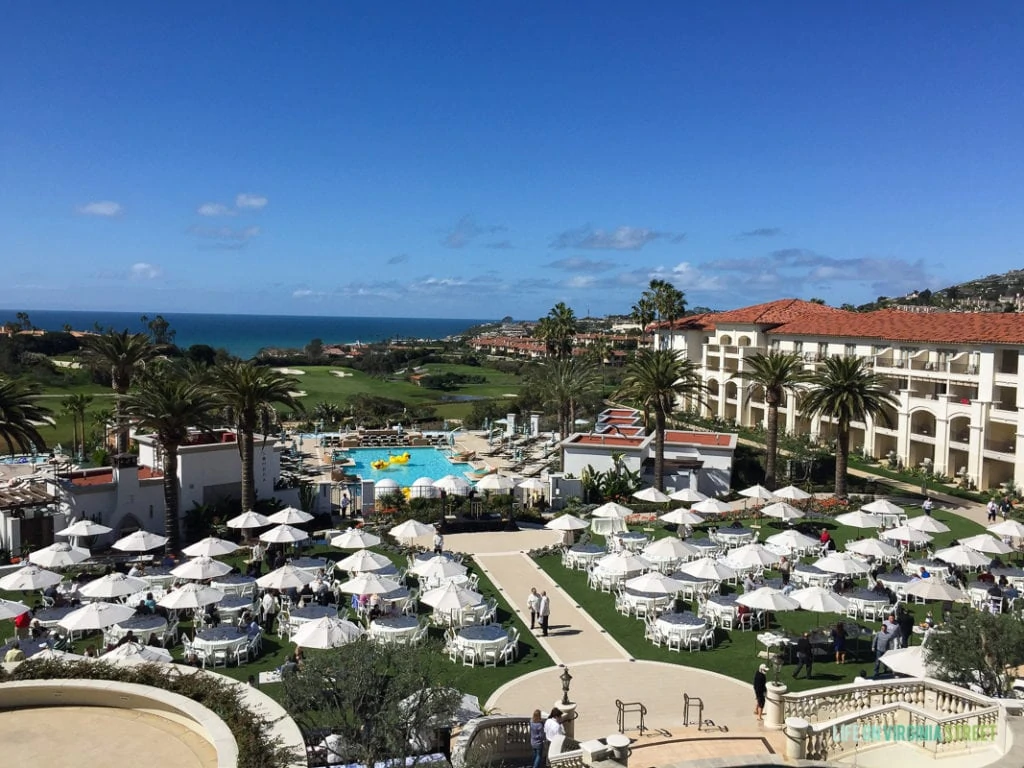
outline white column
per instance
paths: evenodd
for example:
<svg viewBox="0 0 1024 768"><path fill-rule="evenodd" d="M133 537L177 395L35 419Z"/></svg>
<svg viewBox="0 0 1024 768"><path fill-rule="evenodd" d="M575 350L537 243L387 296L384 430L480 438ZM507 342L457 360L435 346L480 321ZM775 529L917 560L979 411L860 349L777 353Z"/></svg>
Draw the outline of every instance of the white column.
<svg viewBox="0 0 1024 768"><path fill-rule="evenodd" d="M781 683L768 682L767 686L766 705L764 713L764 723L766 728L770 730L780 730L785 727L784 718L784 703L783 698L788 690L787 686Z"/></svg>

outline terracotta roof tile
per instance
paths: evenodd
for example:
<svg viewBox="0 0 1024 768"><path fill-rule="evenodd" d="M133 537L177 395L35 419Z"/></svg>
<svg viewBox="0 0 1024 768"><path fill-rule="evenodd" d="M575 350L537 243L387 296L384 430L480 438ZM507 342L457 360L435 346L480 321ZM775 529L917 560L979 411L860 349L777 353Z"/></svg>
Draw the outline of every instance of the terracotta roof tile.
<svg viewBox="0 0 1024 768"><path fill-rule="evenodd" d="M781 335L844 337L906 342L939 343L979 343L1024 344L1024 315L1013 313L918 313L887 309L864 313L848 312L837 310L839 314L829 317L808 317L796 318L772 329L769 333Z"/></svg>
<svg viewBox="0 0 1024 768"><path fill-rule="evenodd" d="M726 447L730 446L732 441L732 435L721 433L712 433L696 432L673 430L666 430L665 437L666 443L677 444L693 444Z"/></svg>

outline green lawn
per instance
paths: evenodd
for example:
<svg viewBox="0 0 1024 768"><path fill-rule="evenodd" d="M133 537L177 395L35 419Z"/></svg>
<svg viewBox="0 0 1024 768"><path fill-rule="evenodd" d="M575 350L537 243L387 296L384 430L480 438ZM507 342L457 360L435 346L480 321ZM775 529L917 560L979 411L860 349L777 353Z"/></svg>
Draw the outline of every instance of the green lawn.
<svg viewBox="0 0 1024 768"><path fill-rule="evenodd" d="M656 647L643 637L643 622L634 618L621 616L615 609L613 595L588 588L585 572L568 570L562 566L558 556L543 556L536 561L585 610L629 652L638 659L675 663L718 672L749 683L761 660L755 654L764 649L756 640L757 632L718 629L717 644L713 651L678 652ZM870 673L875 659L866 636L860 643L849 641L846 665L835 664L833 657L816 659L813 679L792 679L792 666L788 665L782 672L783 681L795 691L852 682L862 668ZM799 633L816 626L828 626L843 618L834 614L815 614L798 612L772 614L772 627ZM946 546L950 541L983 532L983 527L947 511L936 510L934 517L950 526L951 532L935 535L935 548ZM846 542L864 532L830 522L815 527L826 527L841 551ZM762 539L785 528L780 523L763 518L755 522L762 525ZM916 618L923 621L926 610L924 606L915 606ZM662 528L655 532L657 536L676 535ZM878 623L860 622L862 626L876 630ZM698 539L707 535L699 528L695 534ZM742 521L745 525L756 521L749 519ZM594 540L600 544L601 537L595 535ZM697 606L689 604L688 608L693 611Z"/></svg>
<svg viewBox="0 0 1024 768"><path fill-rule="evenodd" d="M552 665L551 659L539 645L491 582L474 563L468 563L470 570L479 575L479 591L487 598L495 598L498 604L497 621L507 627L517 626L520 632L519 659L511 665L492 668L470 668L459 666L453 670L460 689L477 696L483 702L502 685L520 676ZM263 651L259 658L245 665L216 670L230 677L243 681L262 672L277 668L283 664L287 655L294 651L294 646L272 634L263 635ZM306 553L324 556L336 561L349 554L323 545ZM32 606L36 598L19 593L0 593L0 597L11 600L19 600ZM0 640L11 637L15 634L12 621L0 621ZM97 643L96 635L77 641L72 650L82 653L88 645ZM399 565L405 566L404 556L376 548ZM242 564L242 554L220 559L237 566ZM263 688L270 696L277 696L279 684L270 684ZM180 644L171 650L176 660L182 660L182 648ZM432 638L440 640L443 635L443 630L432 628L430 634ZM182 622L180 627L191 634L193 627L192 622ZM429 613L429 608L421 605L421 614Z"/></svg>

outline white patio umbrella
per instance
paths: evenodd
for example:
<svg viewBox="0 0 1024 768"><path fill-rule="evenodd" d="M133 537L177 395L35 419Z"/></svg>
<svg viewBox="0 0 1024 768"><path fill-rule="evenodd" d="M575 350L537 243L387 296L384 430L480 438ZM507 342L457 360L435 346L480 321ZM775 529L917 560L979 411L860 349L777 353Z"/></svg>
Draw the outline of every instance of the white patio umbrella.
<svg viewBox="0 0 1024 768"><path fill-rule="evenodd" d="M819 540L795 530L788 530L777 534L775 534L766 538L766 543L783 549L794 550L800 550L817 549L821 546Z"/></svg>
<svg viewBox="0 0 1024 768"><path fill-rule="evenodd" d="M880 559L900 557L901 549L881 540L873 538L847 542L845 550L861 557L872 557Z"/></svg>
<svg viewBox="0 0 1024 768"><path fill-rule="evenodd" d="M371 573L363 573L341 585L341 590L348 594L366 595L373 594L384 594L398 590L401 586L397 581Z"/></svg>
<svg viewBox="0 0 1024 768"><path fill-rule="evenodd" d="M538 478L528 478L517 482L515 488L531 491L541 491L547 489L547 484Z"/></svg>
<svg viewBox="0 0 1024 768"><path fill-rule="evenodd" d="M980 552L992 554L1008 554L1014 551L1013 547L994 537L988 534L981 534L969 537L960 540L960 545Z"/></svg>
<svg viewBox="0 0 1024 768"><path fill-rule="evenodd" d="M296 568L289 563L280 568L273 570L257 579L256 584L262 588L283 590L295 588L300 589L315 579L315 575L307 571Z"/></svg>
<svg viewBox="0 0 1024 768"><path fill-rule="evenodd" d="M58 584L62 581L62 576L34 565L26 565L0 578L0 589L11 591L29 591L40 590Z"/></svg>
<svg viewBox="0 0 1024 768"><path fill-rule="evenodd" d="M413 568L414 573L421 578L429 581L438 580L438 581L454 577L466 575L468 569L465 566L448 559L440 556L436 556L427 561L422 567Z"/></svg>
<svg viewBox="0 0 1024 768"><path fill-rule="evenodd" d="M483 602L483 596L476 591L457 585L453 582L449 582L441 587L429 590L421 596L420 601L441 613L458 612L465 608L478 605Z"/></svg>
<svg viewBox="0 0 1024 768"><path fill-rule="evenodd" d="M240 547L233 542L215 537L207 537L183 549L182 552L189 557L204 556L214 557L232 554Z"/></svg>
<svg viewBox="0 0 1024 768"><path fill-rule="evenodd" d="M826 572L841 575L853 575L866 574L870 569L868 563L861 559L844 552L833 552L815 561L814 566Z"/></svg>
<svg viewBox="0 0 1024 768"><path fill-rule="evenodd" d="M81 661L90 660L91 657L72 653L51 648L47 648L27 657L27 661L33 662L38 661Z"/></svg>
<svg viewBox="0 0 1024 768"><path fill-rule="evenodd" d="M410 498L437 498L439 493L432 478L426 477L420 477L413 482L410 487Z"/></svg>
<svg viewBox="0 0 1024 768"><path fill-rule="evenodd" d="M80 520L65 528L54 533L54 535L72 537L84 537L100 535L110 532L113 528L88 520Z"/></svg>
<svg viewBox="0 0 1024 768"><path fill-rule="evenodd" d="M706 500L708 496L696 490L689 488L684 488L669 494L669 497L673 500L689 503L694 503Z"/></svg>
<svg viewBox="0 0 1024 768"><path fill-rule="evenodd" d="M986 566L991 562L991 556L962 544L955 546L940 549L934 552L934 559L953 565L971 568Z"/></svg>
<svg viewBox="0 0 1024 768"><path fill-rule="evenodd" d="M435 527L415 520L411 519L403 522L395 526L389 530L390 534L400 541L408 541L422 536L431 535L435 532Z"/></svg>
<svg viewBox="0 0 1024 768"><path fill-rule="evenodd" d="M134 552L146 552L165 545L169 539L165 536L156 534L143 530L138 530L120 539L113 544L112 547L121 551Z"/></svg>
<svg viewBox="0 0 1024 768"><path fill-rule="evenodd" d="M627 580L624 584L626 588L648 593L668 595L676 595L687 586L684 583L655 571L644 574Z"/></svg>
<svg viewBox="0 0 1024 768"><path fill-rule="evenodd" d="M300 509L288 506L266 517L269 523L277 525L297 525L306 523L314 519L314 516Z"/></svg>
<svg viewBox="0 0 1024 768"><path fill-rule="evenodd" d="M206 556L199 556L186 561L171 570L170 574L178 578L198 580L206 580L226 575L231 572L232 566Z"/></svg>
<svg viewBox="0 0 1024 768"><path fill-rule="evenodd" d="M265 532L259 536L259 540L269 543L283 544L294 543L308 539L309 535L304 531L286 524L282 524Z"/></svg>
<svg viewBox="0 0 1024 768"><path fill-rule="evenodd" d="M345 531L331 540L331 546L342 549L347 549L358 550L378 545L382 542L380 537L361 529L350 528Z"/></svg>
<svg viewBox="0 0 1024 768"><path fill-rule="evenodd" d="M928 515L922 515L909 519L906 524L910 528L928 533L942 533L949 532L950 528L943 523Z"/></svg>
<svg viewBox="0 0 1024 768"><path fill-rule="evenodd" d="M290 639L296 646L315 649L326 649L340 647L356 640L365 635L365 630L348 620L328 616L313 621L305 622L293 633Z"/></svg>
<svg viewBox="0 0 1024 768"><path fill-rule="evenodd" d="M674 561L693 558L701 554L703 550L674 536L658 538L646 545L641 553L644 558L654 562Z"/></svg>
<svg viewBox="0 0 1024 768"><path fill-rule="evenodd" d="M623 551L610 554L602 557L596 561L595 568L604 574L619 575L624 575L646 571L653 569L653 564L645 558L627 551Z"/></svg>
<svg viewBox="0 0 1024 768"><path fill-rule="evenodd" d="M243 529L250 529L264 527L272 524L266 516L250 510L240 515L230 519L225 523L229 528Z"/></svg>
<svg viewBox="0 0 1024 768"><path fill-rule="evenodd" d="M756 500L767 501L772 499L776 496L771 491L759 484L756 484L738 492L742 496Z"/></svg>
<svg viewBox="0 0 1024 768"><path fill-rule="evenodd" d="M886 651L880 658L881 663L894 673L911 677L934 677L939 669L933 664L926 663L925 647L920 645Z"/></svg>
<svg viewBox="0 0 1024 768"><path fill-rule="evenodd" d="M587 522L568 513L566 513L551 520L545 524L545 528L552 530L567 531L585 530L588 526Z"/></svg>
<svg viewBox="0 0 1024 768"><path fill-rule="evenodd" d="M938 578L928 578L911 582L906 585L905 591L907 595L914 596L926 600L958 601L967 599L966 594L961 590Z"/></svg>
<svg viewBox="0 0 1024 768"><path fill-rule="evenodd" d="M477 490L494 492L504 494L511 492L516 486L515 481L506 476L495 473L485 476L476 482L476 486Z"/></svg>
<svg viewBox="0 0 1024 768"><path fill-rule="evenodd" d="M167 593L158 600L157 604L170 610L193 610L205 607L206 605L219 603L225 596L224 592L204 584L190 582Z"/></svg>
<svg viewBox="0 0 1024 768"><path fill-rule="evenodd" d="M454 495L467 496L471 488L470 484L465 479L449 474L434 482L434 487L444 491L450 495Z"/></svg>
<svg viewBox="0 0 1024 768"><path fill-rule="evenodd" d="M21 603L0 598L0 620L12 619L22 615L30 610L29 607Z"/></svg>
<svg viewBox="0 0 1024 768"><path fill-rule="evenodd" d="M690 511L706 514L722 514L730 512L733 509L729 503L713 498L709 498L692 506Z"/></svg>
<svg viewBox="0 0 1024 768"><path fill-rule="evenodd" d="M726 557L726 560L731 567L749 568L761 566L770 566L780 561L781 556L759 543L754 542L731 550Z"/></svg>
<svg viewBox="0 0 1024 768"><path fill-rule="evenodd" d="M753 609L777 612L796 610L800 607L797 601L786 595L781 590L770 587L761 587L751 592L741 594L736 598L736 602Z"/></svg>
<svg viewBox="0 0 1024 768"><path fill-rule="evenodd" d="M114 572L82 584L79 588L79 592L82 596L93 599L110 599L132 595L149 588L149 583L141 578L134 578L118 572Z"/></svg>
<svg viewBox="0 0 1024 768"><path fill-rule="evenodd" d="M1008 519L987 527L986 531L994 535L1001 536L1006 536L1014 538L1024 538L1024 524L1012 519Z"/></svg>
<svg viewBox="0 0 1024 768"><path fill-rule="evenodd" d="M108 661L136 663L171 663L173 658L170 652L164 649L135 642L127 642L100 656L102 660Z"/></svg>
<svg viewBox="0 0 1024 768"><path fill-rule="evenodd" d="M69 613L58 622L59 626L70 631L80 631L104 629L131 618L135 613L134 608L118 603L97 601L88 604Z"/></svg>
<svg viewBox="0 0 1024 768"><path fill-rule="evenodd" d="M931 542L933 538L931 535L919 530L904 525L893 528L884 530L879 533L879 537L887 540L908 542L915 543L926 543Z"/></svg>
<svg viewBox="0 0 1024 768"><path fill-rule="evenodd" d="M905 514L905 510L888 500L889 499L877 499L861 507L862 510L869 513L883 515L900 515Z"/></svg>
<svg viewBox="0 0 1024 768"><path fill-rule="evenodd" d="M624 519L633 514L633 511L629 508L614 502L608 502L591 511L591 516L598 518L613 518Z"/></svg>
<svg viewBox="0 0 1024 768"><path fill-rule="evenodd" d="M773 497L794 501L798 501L810 499L813 495L793 485L789 485L773 492Z"/></svg>
<svg viewBox="0 0 1024 768"><path fill-rule="evenodd" d="M336 563L336 569L343 571L357 573L382 570L392 565L391 560L384 556L364 549L356 552L344 558Z"/></svg>
<svg viewBox="0 0 1024 768"><path fill-rule="evenodd" d="M656 503L666 503L672 500L670 496L654 487L649 487L633 492L632 497L639 500Z"/></svg>
<svg viewBox="0 0 1024 768"><path fill-rule="evenodd" d="M760 508L761 514L786 521L803 518L806 514L801 510L796 508L785 502L777 502Z"/></svg>
<svg viewBox="0 0 1024 768"><path fill-rule="evenodd" d="M63 568L78 564L88 559L92 554L86 549L72 546L63 542L57 542L48 546L30 553L27 558L33 564L47 568Z"/></svg>
<svg viewBox="0 0 1024 768"><path fill-rule="evenodd" d="M844 613L850 606L850 601L830 590L817 586L812 586L791 592L789 596L798 603L801 609L817 613Z"/></svg>
<svg viewBox="0 0 1024 768"><path fill-rule="evenodd" d="M695 513L682 508L678 508L660 516L659 520L667 523L679 525L699 525L706 521Z"/></svg>
<svg viewBox="0 0 1024 768"><path fill-rule="evenodd" d="M681 565L680 571L700 579L719 581L735 578L737 574L735 570L717 559L706 557Z"/></svg>
<svg viewBox="0 0 1024 768"><path fill-rule="evenodd" d="M835 521L840 524L845 526L864 529L871 528L881 528L884 524L882 518L877 515L861 510L855 510L850 512L844 513L836 516Z"/></svg>

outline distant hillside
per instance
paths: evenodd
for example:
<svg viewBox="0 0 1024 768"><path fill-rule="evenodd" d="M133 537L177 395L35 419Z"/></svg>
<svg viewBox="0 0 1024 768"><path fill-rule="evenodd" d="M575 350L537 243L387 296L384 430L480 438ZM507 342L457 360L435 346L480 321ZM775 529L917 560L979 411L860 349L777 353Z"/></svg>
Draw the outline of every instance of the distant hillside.
<svg viewBox="0 0 1024 768"><path fill-rule="evenodd" d="M963 311L1024 312L1024 268L1000 274L996 274L954 285L933 292L927 289L916 291L901 297L878 297L877 301L855 307L859 311L868 311L884 308L902 308L920 311Z"/></svg>

